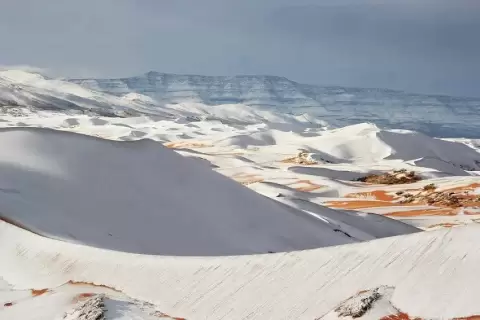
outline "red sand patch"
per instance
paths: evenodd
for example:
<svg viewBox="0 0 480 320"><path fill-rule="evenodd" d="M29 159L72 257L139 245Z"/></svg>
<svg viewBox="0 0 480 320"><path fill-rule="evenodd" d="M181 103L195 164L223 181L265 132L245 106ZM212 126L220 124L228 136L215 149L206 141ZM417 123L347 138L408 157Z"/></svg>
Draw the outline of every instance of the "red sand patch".
<svg viewBox="0 0 480 320"><path fill-rule="evenodd" d="M464 207L480 207L480 201L464 201L463 204ZM469 213L472 214L480 214L478 213Z"/></svg>
<svg viewBox="0 0 480 320"><path fill-rule="evenodd" d="M430 215L438 215L449 216L456 215L460 212L460 208L473 207L480 207L479 195L468 193L480 187L479 183L474 183L469 185L442 190L441 194L455 193L455 197L459 198L458 205L450 205L441 201L432 200L427 197L438 193L432 190L428 195L421 195L423 189L411 190L413 189L403 190L403 194L411 194L412 199L418 199L413 201L393 202L401 197L389 194L383 190L376 190L372 191L347 194L345 198L356 199L360 200L344 201L334 201L325 203L328 207L344 209L359 209L372 208L406 206L431 205L432 209L415 210L392 212L385 215L396 217L406 217ZM471 213L466 210L465 214L480 214L480 213Z"/></svg>
<svg viewBox="0 0 480 320"><path fill-rule="evenodd" d="M368 208L385 207L404 206L406 206L402 204L398 204L390 202L383 201L367 200L362 200L360 201L338 201L326 202L325 205L329 207L335 208L346 209L361 209Z"/></svg>
<svg viewBox="0 0 480 320"><path fill-rule="evenodd" d="M401 312L400 313L383 317L379 320L423 320L420 318L411 318L408 314Z"/></svg>
<svg viewBox="0 0 480 320"><path fill-rule="evenodd" d="M439 224L434 224L427 227L428 228L442 227L449 228L454 227L459 225L460 224L452 223L437 223Z"/></svg>
<svg viewBox="0 0 480 320"><path fill-rule="evenodd" d="M77 295L72 299L72 303L77 303L81 301L83 301L87 299L96 295L97 294L91 293L82 293Z"/></svg>
<svg viewBox="0 0 480 320"><path fill-rule="evenodd" d="M46 289L41 289L35 290L37 289L31 289L31 293L34 297L42 295L48 292L49 290L45 288Z"/></svg>
<svg viewBox="0 0 480 320"><path fill-rule="evenodd" d="M297 191L310 192L321 188L324 186L313 183L309 180L300 180L290 183L286 184L289 186L299 184L305 184L308 186L294 187Z"/></svg>
<svg viewBox="0 0 480 320"><path fill-rule="evenodd" d="M472 184L465 186L456 187L447 189L442 190L444 191L450 192L467 191L473 191L478 188L480 188L480 183L472 183Z"/></svg>
<svg viewBox="0 0 480 320"><path fill-rule="evenodd" d="M346 194L345 198L352 199L367 199L369 198L373 200L337 201L327 202L326 205L330 207L336 208L349 209L358 209L378 207L406 206L403 204L399 204L392 201L396 199L383 190L376 190L372 191Z"/></svg>
<svg viewBox="0 0 480 320"><path fill-rule="evenodd" d="M121 291L116 289L112 287L107 286L102 284L96 284L89 282L74 281L70 280L70 281L66 282L71 285L82 285L98 287L105 288L118 292L122 292Z"/></svg>
<svg viewBox="0 0 480 320"><path fill-rule="evenodd" d="M424 215L431 216L433 215L438 216L453 216L458 214L459 209L457 208L433 208L431 209L413 210L408 211L404 211L392 212L384 215L386 216L397 217L403 217L422 216L426 216Z"/></svg>
<svg viewBox="0 0 480 320"><path fill-rule="evenodd" d="M349 198L372 198L376 200L383 201L392 201L396 199L392 195L388 195L386 191L382 190L373 190L375 191L364 192L354 193L348 194L344 197Z"/></svg>
<svg viewBox="0 0 480 320"><path fill-rule="evenodd" d="M480 215L480 212L478 211L472 211L464 210L464 214L467 215Z"/></svg>
<svg viewBox="0 0 480 320"><path fill-rule="evenodd" d="M389 315L381 318L380 320L424 320L421 318L417 318L419 317L413 318L412 318L407 314L402 312L398 312L400 313L393 315ZM480 320L480 316L479 315L475 315L475 316L464 317L458 318L454 318L451 320Z"/></svg>
<svg viewBox="0 0 480 320"><path fill-rule="evenodd" d="M255 183L264 181L264 180L261 176L254 174L238 173L240 174L236 174L231 177L232 178L236 181L244 185L247 185Z"/></svg>
<svg viewBox="0 0 480 320"><path fill-rule="evenodd" d="M4 303L4 307L10 307L14 305L14 303L12 302L6 302L8 303Z"/></svg>

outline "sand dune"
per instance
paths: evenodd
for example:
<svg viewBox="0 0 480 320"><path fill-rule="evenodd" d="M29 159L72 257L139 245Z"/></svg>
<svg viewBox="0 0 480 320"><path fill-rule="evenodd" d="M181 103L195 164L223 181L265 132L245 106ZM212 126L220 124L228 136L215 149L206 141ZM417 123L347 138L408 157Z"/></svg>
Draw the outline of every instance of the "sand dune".
<svg viewBox="0 0 480 320"><path fill-rule="evenodd" d="M213 105L185 101L165 106L154 96L133 92L112 94L26 72L2 71L0 75L0 226L0 319L45 320L79 320L82 313L110 319L353 319L474 319L480 312L476 289L480 284L476 268L480 259L477 248L480 217L480 155L476 139L439 139L415 132L382 128L368 122L337 128L315 115L297 115L239 104Z"/></svg>
<svg viewBox="0 0 480 320"><path fill-rule="evenodd" d="M81 135L43 129L5 129L0 132L0 142L4 147L0 152L0 172L2 183L0 212L8 219L21 222L23 226L35 232L53 237L110 249L147 254L176 255L223 255L286 251L319 247L353 242L350 238L334 230L322 222L256 194L252 191L192 160L181 156L153 141L119 142L108 141Z"/></svg>
<svg viewBox="0 0 480 320"><path fill-rule="evenodd" d="M412 316L427 319L452 319L480 314L477 295L471 293L480 285L476 270L480 259L477 248L479 226L472 226L418 233L406 236L392 237L356 244L287 253L222 257L168 257L141 255L81 246L36 235L0 221L0 253L2 260L0 271L4 279L19 289L57 288L70 282L91 283L102 286L97 288L111 297L115 297L110 287L132 299L136 299L152 303L163 313L189 319L249 319L318 319L335 310L344 301L361 291L383 286L394 288L389 300L395 308ZM50 305L58 306L57 315L67 308L58 302L50 301ZM10 295L10 302L23 305L22 299ZM4 308L0 313L3 317L9 309ZM92 292L94 287L79 292Z"/></svg>

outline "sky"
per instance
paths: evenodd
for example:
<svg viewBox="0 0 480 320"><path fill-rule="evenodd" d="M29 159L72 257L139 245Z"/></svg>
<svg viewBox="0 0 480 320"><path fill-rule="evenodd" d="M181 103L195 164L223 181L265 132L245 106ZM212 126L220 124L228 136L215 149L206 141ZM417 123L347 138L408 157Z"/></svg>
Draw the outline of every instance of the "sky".
<svg viewBox="0 0 480 320"><path fill-rule="evenodd" d="M100 0L48 0L0 0L0 66L29 66L43 69L51 74L66 77L99 77L106 78L132 76L151 71L174 73L214 75L263 74L283 76L301 83L358 87L390 88L414 92L480 97L480 0L391 0L387 1L365 0Z"/></svg>

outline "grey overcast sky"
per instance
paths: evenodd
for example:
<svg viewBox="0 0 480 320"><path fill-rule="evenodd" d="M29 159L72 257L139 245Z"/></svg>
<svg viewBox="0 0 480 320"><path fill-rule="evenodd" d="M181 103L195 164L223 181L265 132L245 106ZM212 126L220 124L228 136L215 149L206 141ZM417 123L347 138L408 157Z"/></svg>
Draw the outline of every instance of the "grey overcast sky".
<svg viewBox="0 0 480 320"><path fill-rule="evenodd" d="M57 75L75 77L113 77L137 75L152 70L163 72L215 75L264 74L285 76L295 81L312 84L391 88L415 92L434 93L480 97L480 0L384 0L116 0L0 0L0 65L25 65L43 68Z"/></svg>

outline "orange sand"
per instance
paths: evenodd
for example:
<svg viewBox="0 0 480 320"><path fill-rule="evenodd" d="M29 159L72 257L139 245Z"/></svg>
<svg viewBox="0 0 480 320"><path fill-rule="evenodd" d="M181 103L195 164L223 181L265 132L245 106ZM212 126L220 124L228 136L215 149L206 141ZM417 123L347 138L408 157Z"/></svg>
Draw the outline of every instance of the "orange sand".
<svg viewBox="0 0 480 320"><path fill-rule="evenodd" d="M383 317L379 320L423 320L420 318L411 318L408 314L401 312L400 312L397 314L391 315L384 317Z"/></svg>
<svg viewBox="0 0 480 320"><path fill-rule="evenodd" d="M375 191L364 192L354 193L348 194L344 197L349 198L373 198L377 200L384 201L391 201L395 200L395 197L388 195L386 191L382 190L373 190Z"/></svg>
<svg viewBox="0 0 480 320"><path fill-rule="evenodd" d="M254 174L239 173L234 175L230 178L232 178L236 181L244 185L247 185L255 183L264 181L264 180L261 176Z"/></svg>
<svg viewBox="0 0 480 320"><path fill-rule="evenodd" d="M385 207L406 206L410 205L411 207L411 204L402 204L389 202L385 201L367 200L362 200L358 201L338 201L326 202L325 205L329 207L335 208L348 209L359 209L368 208Z"/></svg>
<svg viewBox="0 0 480 320"><path fill-rule="evenodd" d="M445 189L442 191L451 192L468 191L473 191L478 188L480 188L480 183L475 183L465 186L455 187L453 188Z"/></svg>
<svg viewBox="0 0 480 320"><path fill-rule="evenodd" d="M298 184L305 184L308 186L296 187L294 188L299 191L309 192L322 188L323 186L314 183L309 180L299 180L291 183L286 184L289 185L287 186Z"/></svg>
<svg viewBox="0 0 480 320"><path fill-rule="evenodd" d="M70 281L66 282L71 285L84 285L98 287L106 288L117 292L122 292L119 290L115 289L115 288L100 284L96 284L89 282L74 281L70 280Z"/></svg>
<svg viewBox="0 0 480 320"><path fill-rule="evenodd" d="M95 294L93 293L82 293L77 295L72 299L72 303L77 303L81 301L83 301L91 297L95 296Z"/></svg>
<svg viewBox="0 0 480 320"><path fill-rule="evenodd" d="M439 216L450 216L457 215L457 214L459 210L458 208L450 208L446 207L448 208L438 208L426 209L416 210L404 211L392 212L384 215L387 215L385 216L398 217L402 217L423 216L427 215L432 216L432 215Z"/></svg>
<svg viewBox="0 0 480 320"><path fill-rule="evenodd" d="M35 290L37 289L31 289L31 292L32 296L38 296L42 295L47 292L49 291L49 290L45 288L46 289L41 289Z"/></svg>
<svg viewBox="0 0 480 320"><path fill-rule="evenodd" d="M354 198L360 200L344 201L334 201L325 203L325 205L333 208L348 209L353 209L351 210L370 208L406 206L415 206L423 204L421 203L406 203L392 202L400 197L388 194L387 191L381 190L373 190L375 191L361 192L348 194L344 197L350 199ZM430 209L403 211L392 212L387 214L387 216L398 217L407 217L429 215L444 215L446 216L457 215L460 209L438 205L435 205ZM478 195L466 194L461 194L457 196L462 199L471 199L471 201L462 201L462 207L471 207L480 206L480 202L478 200ZM480 183L474 183L470 185L446 189L442 192L453 192L458 193L464 191L472 191L480 187ZM413 193L423 191L419 189L409 189L404 191L405 192ZM465 211L465 214L480 214L472 212ZM370 198L374 200L365 200L365 198Z"/></svg>
<svg viewBox="0 0 480 320"><path fill-rule="evenodd" d="M421 318L411 318L408 314L401 312L398 313L398 314L386 316L381 318L380 320L424 320ZM480 320L480 316L476 315L473 316L457 318L453 318L452 320Z"/></svg>
<svg viewBox="0 0 480 320"><path fill-rule="evenodd" d="M450 228L456 226L460 225L459 224L453 223L437 223L439 224L435 224L428 226L428 228L441 227Z"/></svg>

